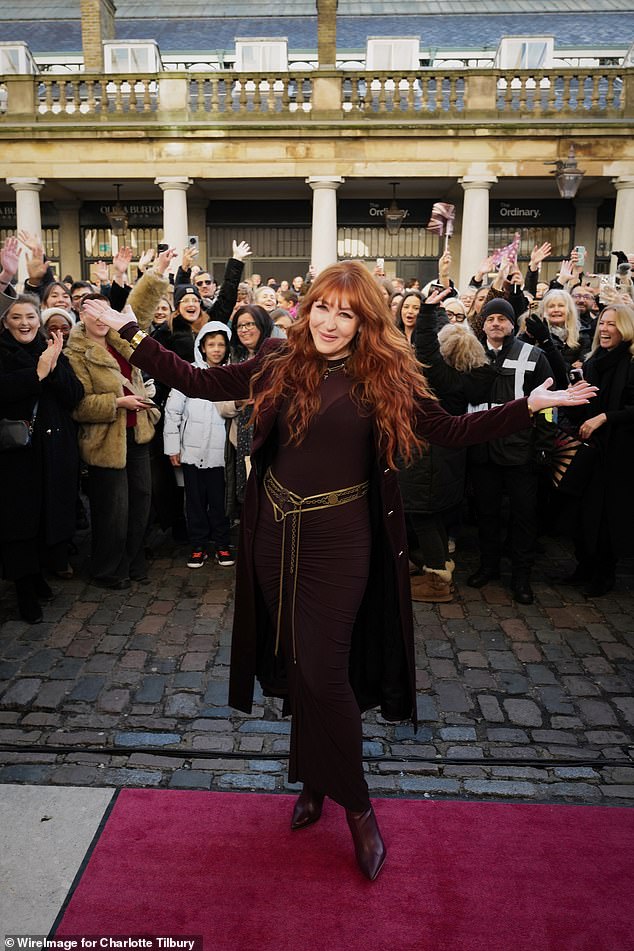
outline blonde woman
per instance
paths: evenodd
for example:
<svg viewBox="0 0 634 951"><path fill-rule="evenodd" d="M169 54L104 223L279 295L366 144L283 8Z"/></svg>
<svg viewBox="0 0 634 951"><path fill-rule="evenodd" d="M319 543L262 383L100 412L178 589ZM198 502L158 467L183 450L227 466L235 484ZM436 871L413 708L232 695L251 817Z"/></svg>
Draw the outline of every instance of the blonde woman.
<svg viewBox="0 0 634 951"><path fill-rule="evenodd" d="M630 503L632 475L634 468L634 308L619 303L605 308L599 318L591 353L583 366L584 378L599 389L592 406L567 409L567 416L578 424L579 438L596 448L593 464L582 498L578 499L573 521L577 567L566 582L583 586L586 597L596 597L606 594L614 587L616 566L619 559L634 554L634 514Z"/></svg>
<svg viewBox="0 0 634 951"><path fill-rule="evenodd" d="M545 295L540 305L539 313L547 321L552 338L568 370L581 367L585 358L591 347L591 341L588 332L582 332L576 305L571 295L563 289L552 289Z"/></svg>

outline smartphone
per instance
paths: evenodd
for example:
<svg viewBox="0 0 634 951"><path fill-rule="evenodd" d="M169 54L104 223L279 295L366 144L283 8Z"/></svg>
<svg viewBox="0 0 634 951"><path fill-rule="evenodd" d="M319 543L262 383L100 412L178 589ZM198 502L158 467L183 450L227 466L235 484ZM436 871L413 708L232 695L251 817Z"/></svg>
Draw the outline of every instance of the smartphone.
<svg viewBox="0 0 634 951"><path fill-rule="evenodd" d="M585 266L586 250L585 246L575 246L574 250L577 254L577 265L582 268L586 267Z"/></svg>
<svg viewBox="0 0 634 951"><path fill-rule="evenodd" d="M190 235L188 238L188 244L190 248L194 248L198 250L199 243L199 239L197 235Z"/></svg>
<svg viewBox="0 0 634 951"><path fill-rule="evenodd" d="M169 245L166 243L158 243L157 248L158 253L168 250Z"/></svg>
<svg viewBox="0 0 634 951"><path fill-rule="evenodd" d="M376 264L377 268L384 269L385 262L385 258L378 257L376 260Z"/></svg>
<svg viewBox="0 0 634 951"><path fill-rule="evenodd" d="M539 312L541 301L539 300L532 300L529 305L529 314L538 314Z"/></svg>
<svg viewBox="0 0 634 951"><path fill-rule="evenodd" d="M583 374L583 368L572 368L569 372L569 379L572 384L578 383L584 379Z"/></svg>
<svg viewBox="0 0 634 951"><path fill-rule="evenodd" d="M446 288L442 283L434 282L429 285L429 295L433 294L438 293L442 291L448 290L451 288Z"/></svg>

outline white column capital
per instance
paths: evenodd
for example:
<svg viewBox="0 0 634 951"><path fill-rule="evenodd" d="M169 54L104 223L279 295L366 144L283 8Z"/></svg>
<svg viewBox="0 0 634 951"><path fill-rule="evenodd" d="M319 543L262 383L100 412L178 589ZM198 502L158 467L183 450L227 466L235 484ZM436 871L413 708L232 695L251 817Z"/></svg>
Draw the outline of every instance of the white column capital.
<svg viewBox="0 0 634 951"><path fill-rule="evenodd" d="M186 191L194 183L192 178L174 176L172 177L161 177L155 179L155 184L159 186L164 191L169 191L173 190L178 191Z"/></svg>
<svg viewBox="0 0 634 951"><path fill-rule="evenodd" d="M328 190L335 190L346 180L342 177L328 176L312 176L304 180L313 190L327 189Z"/></svg>
<svg viewBox="0 0 634 951"><path fill-rule="evenodd" d="M28 178L7 178L6 180L7 184L14 188L15 192L22 191L40 192L46 182L38 178Z"/></svg>
<svg viewBox="0 0 634 951"><path fill-rule="evenodd" d="M483 189L490 190L491 186L499 181L495 175L473 175L471 176L464 176L458 180L464 191L467 191L473 189Z"/></svg>
<svg viewBox="0 0 634 951"><path fill-rule="evenodd" d="M620 177L612 179L612 183L617 191L623 189L627 189L634 188L634 176L620 176Z"/></svg>

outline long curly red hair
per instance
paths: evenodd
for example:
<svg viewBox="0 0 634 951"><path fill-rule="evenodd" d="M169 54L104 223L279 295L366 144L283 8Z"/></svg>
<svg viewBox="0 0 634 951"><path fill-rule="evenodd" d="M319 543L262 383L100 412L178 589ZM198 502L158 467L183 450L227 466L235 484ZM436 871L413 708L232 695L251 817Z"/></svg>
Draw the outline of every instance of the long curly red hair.
<svg viewBox="0 0 634 951"><path fill-rule="evenodd" d="M338 305L343 304L359 318L359 326L345 370L352 381L352 395L360 410L374 416L379 436L379 447L390 467L396 468L399 455L408 465L426 444L413 430L414 403L419 398L434 398L406 339L396 328L385 300L376 282L360 262L346 261L328 267L313 281L298 309L298 319L289 330L287 345L267 356L260 371L252 378L253 422L267 408L284 398L289 400L288 419L292 443L301 444L310 423L320 406L320 383L327 366L327 359L317 351L310 329L310 313L314 303L321 300Z"/></svg>

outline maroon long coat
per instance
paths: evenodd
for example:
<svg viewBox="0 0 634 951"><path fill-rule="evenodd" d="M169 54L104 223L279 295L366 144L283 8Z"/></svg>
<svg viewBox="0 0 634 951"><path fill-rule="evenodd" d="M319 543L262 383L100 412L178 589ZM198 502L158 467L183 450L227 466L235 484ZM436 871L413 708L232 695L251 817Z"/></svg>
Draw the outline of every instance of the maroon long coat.
<svg viewBox="0 0 634 951"><path fill-rule="evenodd" d="M369 499L373 540L369 580L354 627L350 663L350 681L362 711L379 705L384 718L391 720L416 719L415 663L411 598L405 524L396 474L378 453L370 476ZM229 699L231 705L247 713L251 712L256 675L266 694L286 697L284 662L274 656L274 633L257 585L253 560L253 539L258 520L261 481L276 452L274 425L278 410L274 405L261 414L253 436L252 467L242 511L237 569ZM250 377L279 341L266 341L256 357L241 364L205 369L196 368L160 347L153 338L145 338L135 352L131 362L164 383L189 396L217 401L249 398ZM506 403L487 412L456 416L448 415L434 399L420 400L416 410L416 431L430 443L451 447L470 445L506 435L531 425L526 399Z"/></svg>

